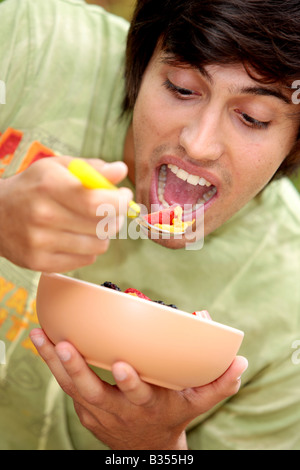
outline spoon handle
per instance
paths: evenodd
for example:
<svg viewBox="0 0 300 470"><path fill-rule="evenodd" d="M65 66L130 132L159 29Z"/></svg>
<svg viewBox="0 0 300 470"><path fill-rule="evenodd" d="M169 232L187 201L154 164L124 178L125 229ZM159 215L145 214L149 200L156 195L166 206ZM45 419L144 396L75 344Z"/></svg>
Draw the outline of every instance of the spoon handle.
<svg viewBox="0 0 300 470"><path fill-rule="evenodd" d="M69 171L80 180L83 186L89 189L105 189L114 190L119 189L105 177L84 160L78 159L77 158L72 160L68 167ZM140 214L140 206L136 203L134 201L130 201L127 215L131 218L137 218Z"/></svg>

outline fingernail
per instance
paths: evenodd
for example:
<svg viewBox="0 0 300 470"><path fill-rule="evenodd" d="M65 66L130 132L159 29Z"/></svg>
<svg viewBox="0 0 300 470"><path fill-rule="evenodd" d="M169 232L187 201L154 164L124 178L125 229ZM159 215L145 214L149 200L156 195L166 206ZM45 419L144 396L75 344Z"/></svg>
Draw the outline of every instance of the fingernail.
<svg viewBox="0 0 300 470"><path fill-rule="evenodd" d="M41 335L33 335L29 338L31 338L31 340L36 347L40 347L43 346L43 345L45 341L44 337Z"/></svg>
<svg viewBox="0 0 300 470"><path fill-rule="evenodd" d="M116 162L107 163L107 162L103 164L102 169L107 170L113 169L116 170L123 170L121 171L127 170L127 166L124 162L120 161L116 161Z"/></svg>
<svg viewBox="0 0 300 470"><path fill-rule="evenodd" d="M247 359L243 357L244 363L244 364L242 375L248 368L248 364L249 366L248 361Z"/></svg>
<svg viewBox="0 0 300 470"><path fill-rule="evenodd" d="M114 368L113 374L116 380L119 381L123 381L127 379L127 372L125 368L126 367L118 366Z"/></svg>
<svg viewBox="0 0 300 470"><path fill-rule="evenodd" d="M237 381L240 381L242 376L248 368L248 360L246 358L242 357L244 364L243 366L241 375L237 378Z"/></svg>
<svg viewBox="0 0 300 470"><path fill-rule="evenodd" d="M71 359L71 354L67 349L63 349L61 350L56 350L56 352L59 358L62 362L66 362Z"/></svg>

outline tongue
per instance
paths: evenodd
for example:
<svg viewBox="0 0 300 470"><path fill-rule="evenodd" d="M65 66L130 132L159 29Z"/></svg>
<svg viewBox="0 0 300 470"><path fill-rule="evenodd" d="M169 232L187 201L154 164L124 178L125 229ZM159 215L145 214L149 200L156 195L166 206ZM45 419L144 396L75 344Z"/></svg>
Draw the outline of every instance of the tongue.
<svg viewBox="0 0 300 470"><path fill-rule="evenodd" d="M202 198L203 194L209 189L205 186L203 187L199 185L194 186L179 178L168 168L167 171L167 176L164 194L164 198L169 205L173 205L175 204L183 206L185 204L196 204L199 198Z"/></svg>

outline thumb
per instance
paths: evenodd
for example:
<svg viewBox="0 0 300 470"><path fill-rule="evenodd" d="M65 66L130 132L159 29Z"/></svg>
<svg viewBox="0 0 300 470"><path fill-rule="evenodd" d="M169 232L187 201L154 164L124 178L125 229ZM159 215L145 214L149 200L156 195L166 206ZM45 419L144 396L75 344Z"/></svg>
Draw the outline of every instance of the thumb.
<svg viewBox="0 0 300 470"><path fill-rule="evenodd" d="M210 384L215 393L216 393L223 399L231 396L237 393L240 387L241 383L241 377L243 373L247 370L248 366L248 362L246 358L242 356L237 356L234 360L231 365L223 375Z"/></svg>
<svg viewBox="0 0 300 470"><path fill-rule="evenodd" d="M85 161L96 170L108 179L111 183L116 184L120 183L127 175L128 171L127 165L123 161L119 161L108 163L100 159L96 158L89 159L79 158ZM59 156L55 158L56 162L67 168L73 159L79 157L72 157L63 155L65 156Z"/></svg>
<svg viewBox="0 0 300 470"><path fill-rule="evenodd" d="M248 367L248 363L247 359L241 356L237 356L224 374L213 382L207 385L193 389L196 395L195 398L198 407L201 413L207 411L222 401L234 395L239 391L241 384L241 375L245 372Z"/></svg>
<svg viewBox="0 0 300 470"><path fill-rule="evenodd" d="M127 176L128 170L127 165L122 161L118 161L110 163L105 162L101 160L95 159L88 159L87 162L110 181L114 184L118 184Z"/></svg>

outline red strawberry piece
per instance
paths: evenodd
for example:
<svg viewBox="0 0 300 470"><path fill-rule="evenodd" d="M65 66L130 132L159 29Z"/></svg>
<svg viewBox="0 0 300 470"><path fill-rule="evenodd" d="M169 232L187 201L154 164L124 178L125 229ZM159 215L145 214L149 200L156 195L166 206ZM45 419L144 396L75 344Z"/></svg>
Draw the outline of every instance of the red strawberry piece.
<svg viewBox="0 0 300 470"><path fill-rule="evenodd" d="M128 294L136 296L143 299L151 301L151 299L136 289L132 288L130 288L124 291L124 292Z"/></svg>
<svg viewBox="0 0 300 470"><path fill-rule="evenodd" d="M173 221L175 216L174 210L170 209L166 209L158 212L154 212L145 216L146 221L152 225L159 224L173 225Z"/></svg>

